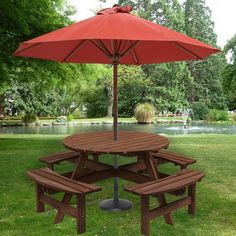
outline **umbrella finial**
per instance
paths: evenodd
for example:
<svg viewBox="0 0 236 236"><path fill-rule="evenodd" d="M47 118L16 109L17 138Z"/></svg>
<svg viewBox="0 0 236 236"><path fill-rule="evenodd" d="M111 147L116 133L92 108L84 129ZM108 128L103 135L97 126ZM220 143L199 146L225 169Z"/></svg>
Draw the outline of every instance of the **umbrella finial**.
<svg viewBox="0 0 236 236"><path fill-rule="evenodd" d="M132 6L128 5L124 6L119 6L118 4L114 4L112 8L108 8L100 10L97 14L98 15L114 14L119 13L130 13L132 10L133 9Z"/></svg>

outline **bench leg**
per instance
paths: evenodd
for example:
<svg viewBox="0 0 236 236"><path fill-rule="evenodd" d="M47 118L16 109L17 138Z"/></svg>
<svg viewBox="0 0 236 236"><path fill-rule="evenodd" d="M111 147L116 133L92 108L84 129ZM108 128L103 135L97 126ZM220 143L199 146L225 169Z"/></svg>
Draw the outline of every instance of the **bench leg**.
<svg viewBox="0 0 236 236"><path fill-rule="evenodd" d="M56 224L62 222L64 218L65 214L66 213L64 213L59 209L56 215L54 222ZM62 202L66 204L69 204L71 200L72 196L73 195L68 194L64 194L64 196Z"/></svg>
<svg viewBox="0 0 236 236"><path fill-rule="evenodd" d="M52 163L48 164L47 163L48 168L52 170L54 170L54 164L50 164Z"/></svg>
<svg viewBox="0 0 236 236"><path fill-rule="evenodd" d="M97 154L93 154L93 161L97 161L95 162L99 161L99 155Z"/></svg>
<svg viewBox="0 0 236 236"><path fill-rule="evenodd" d="M191 198L191 203L192 204L188 205L188 213L194 215L195 215L196 209L196 183L194 184L189 186L188 189L188 196L192 197Z"/></svg>
<svg viewBox="0 0 236 236"><path fill-rule="evenodd" d="M144 162L146 167L147 172L152 179L158 179L160 176L161 178L160 174L155 167L155 165L153 163L153 158L150 153L148 155L144 156L143 157ZM168 205L167 204L164 194L161 194L157 196L158 201L160 206ZM168 224L173 225L174 223L172 217L170 213L168 213L164 215L165 221Z"/></svg>
<svg viewBox="0 0 236 236"><path fill-rule="evenodd" d="M36 211L39 212L44 212L45 210L45 204L42 202L40 200L41 195L44 193L44 187L37 183L36 184Z"/></svg>
<svg viewBox="0 0 236 236"><path fill-rule="evenodd" d="M77 197L77 202L78 218L76 219L77 221L77 231L78 233L82 233L86 231L86 206L85 195L83 194L78 194Z"/></svg>
<svg viewBox="0 0 236 236"><path fill-rule="evenodd" d="M141 233L146 236L148 236L150 231L149 222L148 211L149 213L149 196L141 196Z"/></svg>
<svg viewBox="0 0 236 236"><path fill-rule="evenodd" d="M162 194L158 195L157 199L160 206L160 207L163 206L167 205L166 199L164 195L165 194ZM172 217L170 213L166 214L165 213L164 218L166 223L172 225L174 225L174 222Z"/></svg>

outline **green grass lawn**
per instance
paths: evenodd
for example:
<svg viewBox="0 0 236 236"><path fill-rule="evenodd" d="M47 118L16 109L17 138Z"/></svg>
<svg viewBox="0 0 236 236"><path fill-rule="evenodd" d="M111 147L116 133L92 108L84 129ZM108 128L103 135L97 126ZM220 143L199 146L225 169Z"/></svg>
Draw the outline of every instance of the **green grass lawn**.
<svg viewBox="0 0 236 236"><path fill-rule="evenodd" d="M198 162L190 167L198 169L206 173L206 177L197 185L197 213L195 217L188 215L186 209L182 208L173 213L175 224L174 228L164 223L163 217L153 220L151 224L151 235L160 235L164 236L175 235L179 236L198 235L204 236L231 235L236 235L236 135L188 135L184 136L169 136L171 141L170 150L175 151L196 158ZM52 135L0 135L0 164L1 168L0 175L0 235L72 235L76 235L75 220L68 216L65 219L61 224L54 225L53 220L56 212L49 207L45 213L35 213L35 190L33 182L25 176L25 172L30 169L43 167L44 165L38 161L38 158L51 153L60 151L64 149L61 143L64 136ZM140 235L140 212L139 197L123 191L123 186L132 184L125 181L120 181L120 194L122 198L126 198L133 201L135 207L127 212L115 213L104 212L98 208L99 201L112 196L112 179L103 181L96 183L103 188L103 191L96 193L87 196L87 232L83 235L112 236L124 236L128 235L133 236ZM170 164L161 166L162 171L173 173L178 169ZM63 164L63 166L59 166L58 172L72 167L68 164ZM111 158L105 155L104 161L109 162ZM125 163L128 159L123 157L119 162ZM154 206L156 202L153 198L151 204ZM168 195L168 199L172 199L176 197Z"/></svg>

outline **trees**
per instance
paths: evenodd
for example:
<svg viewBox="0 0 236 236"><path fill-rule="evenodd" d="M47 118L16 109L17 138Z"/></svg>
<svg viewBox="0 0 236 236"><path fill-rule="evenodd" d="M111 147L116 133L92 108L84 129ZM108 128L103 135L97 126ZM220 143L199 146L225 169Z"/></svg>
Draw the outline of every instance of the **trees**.
<svg viewBox="0 0 236 236"><path fill-rule="evenodd" d="M44 81L40 78L34 77L31 80L23 81L15 79L12 79L10 85L6 90L4 96L4 105L6 114L12 116L26 113L29 114L33 114L39 116L51 116L68 115L72 113L81 103L80 94L81 87L80 82L69 77L69 74L65 72L68 80L64 84L62 81L58 81L58 83L50 83L49 78Z"/></svg>
<svg viewBox="0 0 236 236"><path fill-rule="evenodd" d="M235 94L236 88L236 33L227 43L225 46L224 50L227 55L230 55L230 60L223 72L223 83L224 91L226 95L227 99L227 103L230 110L236 110L236 92Z"/></svg>
<svg viewBox="0 0 236 236"><path fill-rule="evenodd" d="M113 100L113 86L112 73L112 69L110 65L96 65L96 69L94 68L94 70L90 72L87 78L90 78L84 86L81 94L84 106L85 106L86 111L86 115L89 117L106 117L104 116L110 117L112 116ZM94 67L95 66L90 65L90 67Z"/></svg>
<svg viewBox="0 0 236 236"><path fill-rule="evenodd" d="M0 58L0 76L1 82L8 82L14 74L15 67L19 66L23 69L26 69L32 66L39 71L41 70L43 65L44 69L51 71L52 67L56 70L60 69L60 65L55 63L42 63L36 60L30 60L12 57L11 55L21 42L59 28L63 27L71 22L69 16L75 11L69 5L68 7L65 0L45 0L35 1L32 5L32 1L28 0L22 1L14 1L2 0L0 3L0 14L1 18L0 33L0 49L1 53Z"/></svg>
<svg viewBox="0 0 236 236"><path fill-rule="evenodd" d="M221 73L225 63L225 59L223 54L217 54L203 61L196 61L172 63L166 63L158 65L146 65L142 67L147 78L150 79L152 85L151 96L153 99L153 104L160 110L168 109L172 111L181 106L188 106L188 104L197 101L205 101L208 107L223 108L225 107L225 100L222 91L222 78ZM118 4L128 4L132 5L136 14L147 19L174 30L185 33L189 36L210 44L216 47L216 35L214 32L214 24L211 19L211 13L208 7L206 7L205 0L196 1L192 0L186 0L184 6L180 5L178 0L159 0L155 1L147 0L142 1L140 0L120 0Z"/></svg>
<svg viewBox="0 0 236 236"><path fill-rule="evenodd" d="M223 54L217 54L212 56L202 61L194 61L188 62L188 67L191 73L192 78L193 78L187 89L188 93L188 100L192 103L196 101L204 100L208 107L213 108L217 108L221 109L225 107L225 100L223 95L222 86L222 78L221 74L225 63L225 59ZM185 24L186 34L191 37L195 38L206 43L216 46L217 42L217 37L214 31L214 24L211 19L211 13L210 9L206 5L205 0L193 1L195 0L186 0L184 7L185 9Z"/></svg>
<svg viewBox="0 0 236 236"><path fill-rule="evenodd" d="M27 112L32 110L39 115L46 115L69 114L79 107L87 109L87 116L112 116L113 89L112 78L112 70L110 66L98 65L74 65L23 58L17 58L10 56L20 42L62 27L70 23L69 17L73 12L73 8L65 6L66 0L40 0L32 4L31 0L17 1L11 1L1 0L0 5L0 14L1 18L0 33L0 79L1 83L0 94L5 93L5 99L0 96L0 103L4 99L8 107L12 106L11 100L15 101L14 110ZM167 63L156 65L147 65L136 67L119 66L119 116L133 116L135 104L147 102L152 103L158 111L169 110L173 112L180 107L187 106L196 101L204 101L211 108L224 108L225 102L222 93L222 78L221 73L225 63L224 54L213 56L203 61ZM184 7L180 5L178 0L118 0L119 5L128 4L133 5L135 13L142 17L188 35L216 46L216 37L210 11L206 6L204 0L186 0ZM231 88L234 82L232 79L235 74L234 66L228 65L224 73L224 80L225 90L229 100L234 96ZM235 100L229 102L231 108Z"/></svg>
<svg viewBox="0 0 236 236"><path fill-rule="evenodd" d="M66 0L40 0L33 3L29 0L19 1L12 1L2 0L0 3L0 14L1 18L0 33L0 78L1 84L0 93L5 95L2 95L5 107L8 111L17 112L32 112L38 115L53 115L68 114L81 105L82 98L80 94L83 83L90 79L96 69L95 66L65 64L40 60L16 57L12 57L12 54L21 42L38 36L65 26L71 23L70 16L74 13L74 9L70 6L68 6Z"/></svg>
<svg viewBox="0 0 236 236"><path fill-rule="evenodd" d="M186 106L188 103L186 94L187 94L186 88L191 78L189 71L185 62L176 62L172 63L165 63L158 65L147 65L142 67L145 73L152 82L153 84L152 89L153 103L159 111L169 110L173 112L179 107ZM177 0L161 0L153 2L152 1L153 11L148 18L159 24L180 32L184 32L184 14L182 8Z"/></svg>
<svg viewBox="0 0 236 236"><path fill-rule="evenodd" d="M152 83L147 77L144 73L141 67L142 66L128 66L120 65L119 68L119 77L118 82L119 80L118 86L119 102L118 107L119 105L119 115L123 117L132 117L134 114L134 110L136 106L138 103L153 102L154 98L152 97L152 93L150 92L151 88L153 85Z"/></svg>

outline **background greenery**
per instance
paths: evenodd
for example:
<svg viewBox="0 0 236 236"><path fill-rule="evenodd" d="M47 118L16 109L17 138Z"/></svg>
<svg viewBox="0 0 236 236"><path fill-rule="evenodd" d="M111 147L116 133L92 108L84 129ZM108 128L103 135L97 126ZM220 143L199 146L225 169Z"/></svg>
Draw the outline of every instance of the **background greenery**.
<svg viewBox="0 0 236 236"><path fill-rule="evenodd" d="M1 24L0 29L0 83L0 113L11 116L21 116L26 113L32 113L39 116L51 116L68 115L73 113L77 116L97 117L112 116L112 74L111 65L65 64L34 59L11 57L13 53L21 42L68 25L73 22L69 19L75 12L74 8L68 5L67 0L40 0L33 3L29 0L19 1L1 0L0 7ZM235 93L236 83L236 41L234 36L226 45L223 52L212 56L202 61L195 61L166 63L155 65L146 65L137 67L131 66L119 66L119 115L123 117L130 117L134 115L134 108L139 103L149 102L154 105L157 111L162 112L166 110L173 112L180 107L189 107L196 102L201 102L211 109L236 109L236 97ZM217 36L214 31L214 23L211 18L211 12L203 0L196 1L188 0L182 5L176 0L159 0L155 1L147 0L119 0L118 4L131 4L134 9L134 13L140 16L203 41L217 47ZM225 55L231 55L231 60L227 63Z"/></svg>

